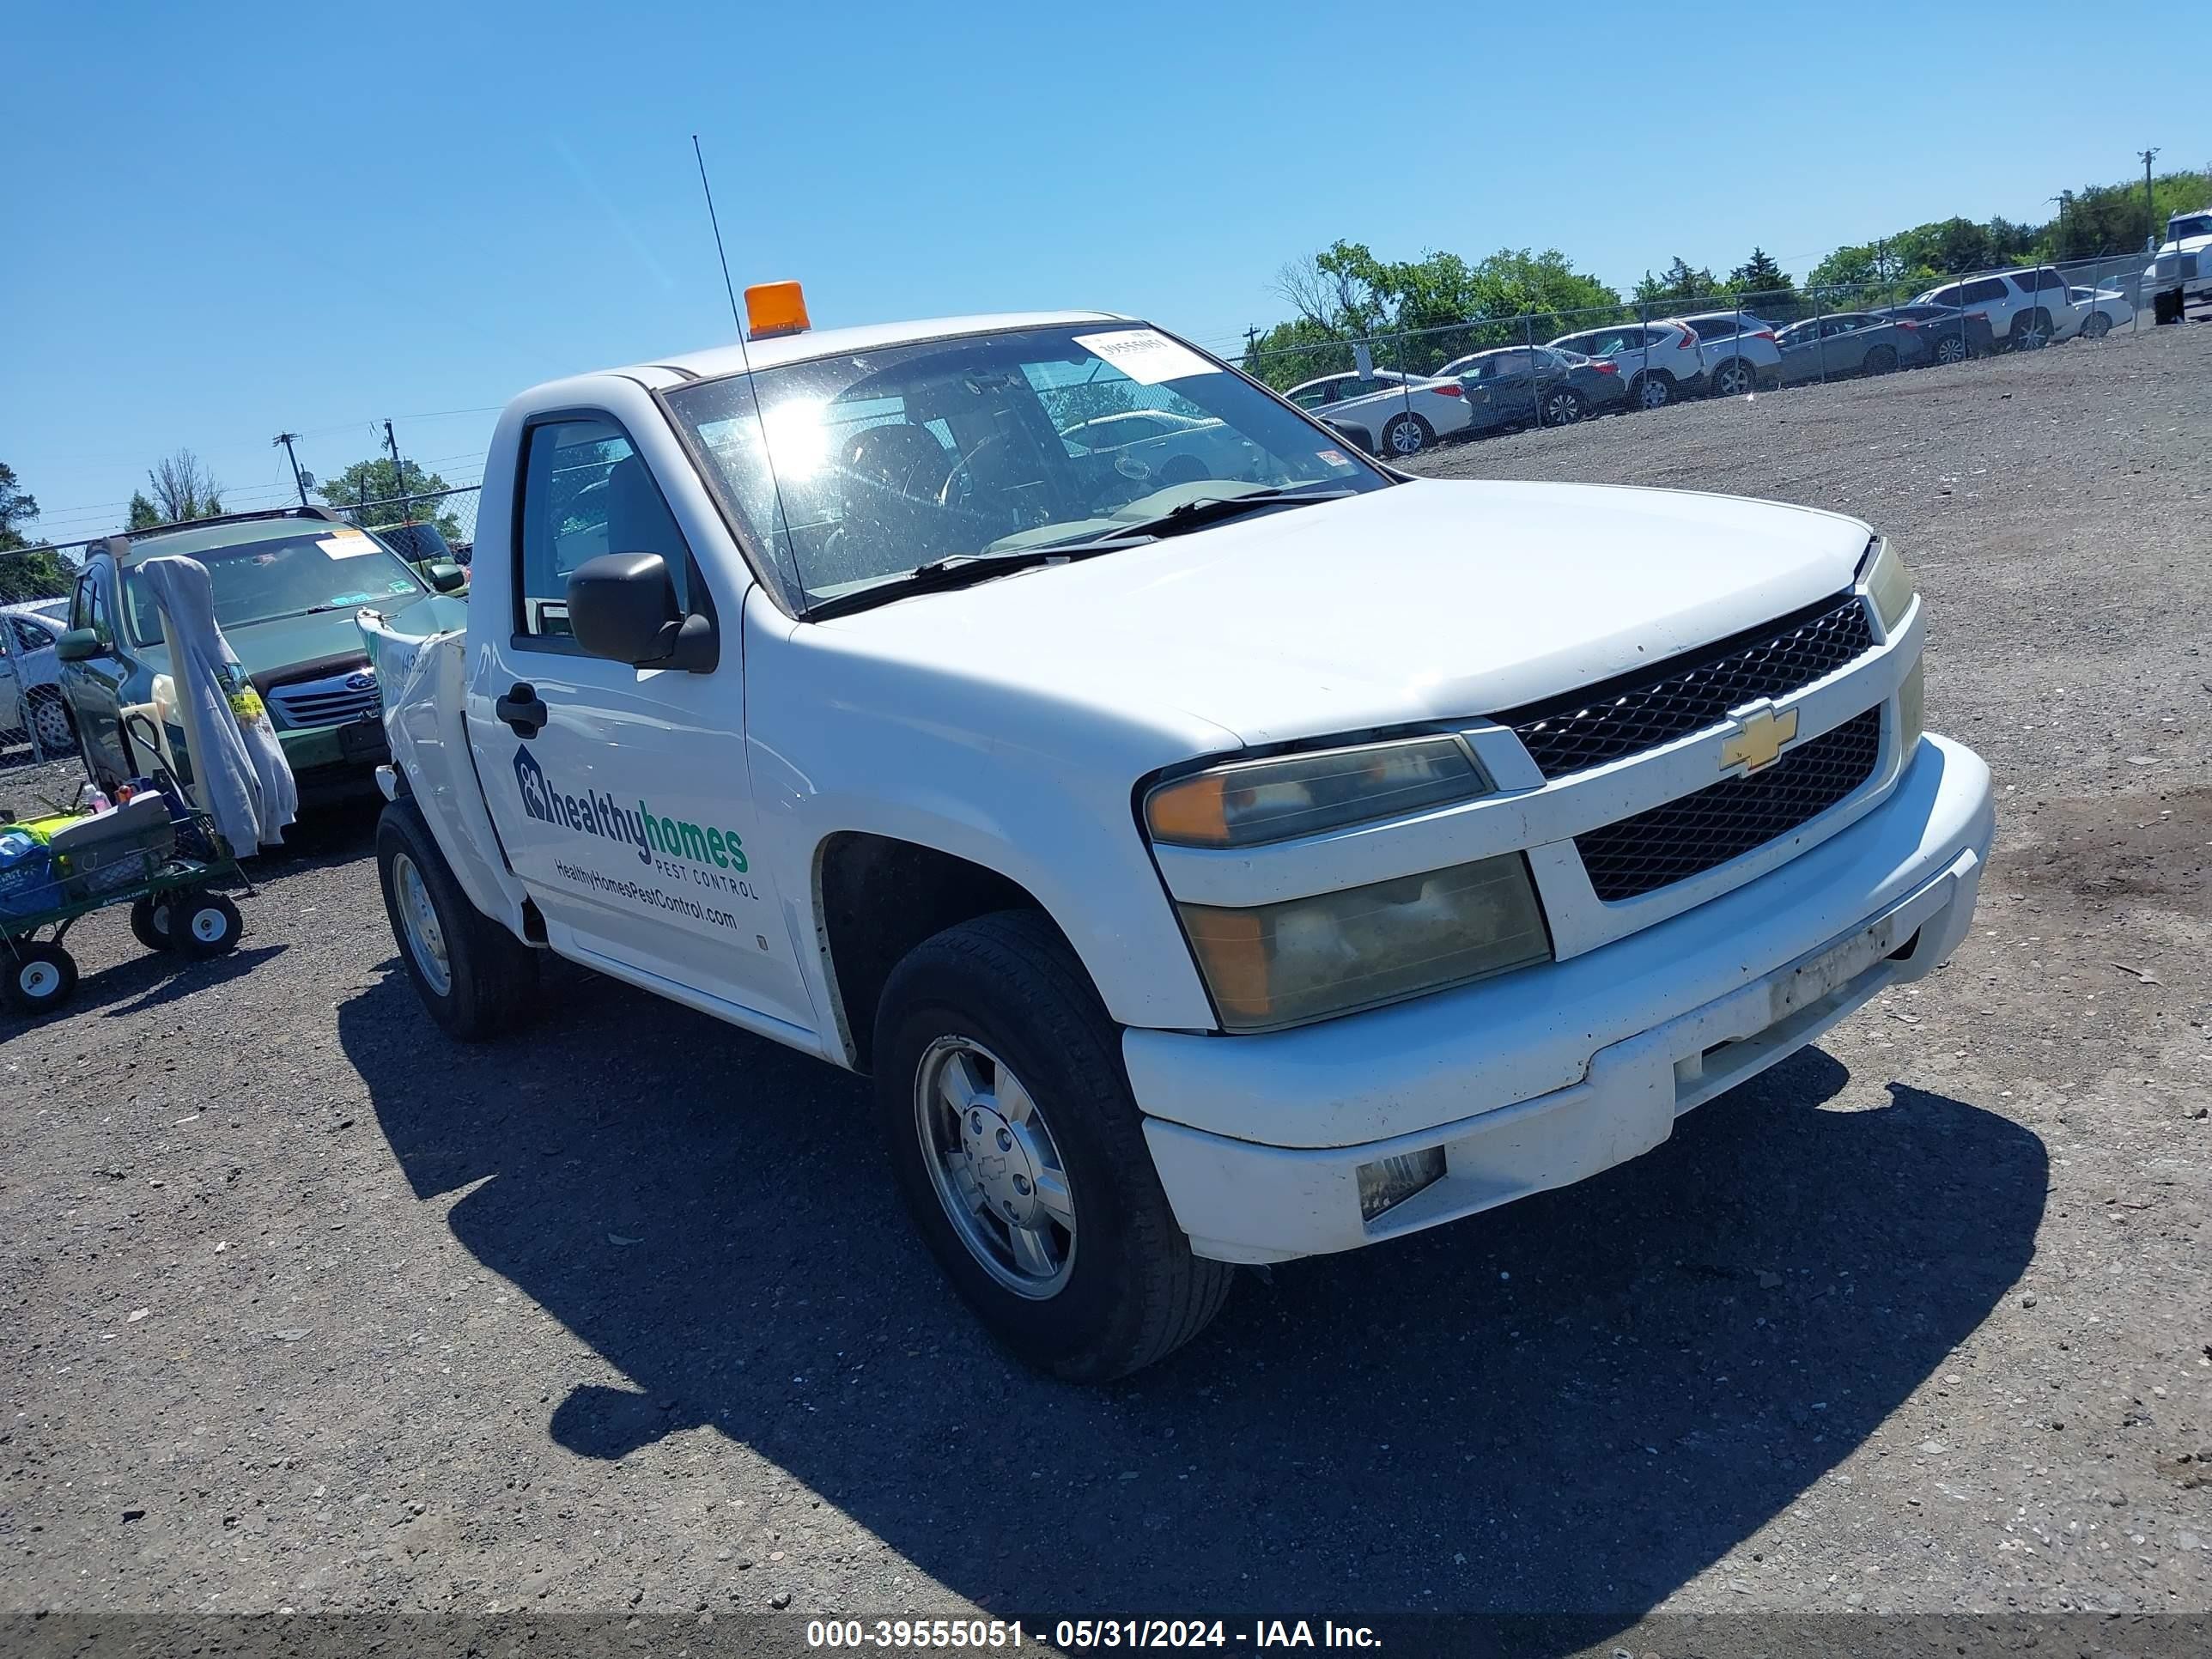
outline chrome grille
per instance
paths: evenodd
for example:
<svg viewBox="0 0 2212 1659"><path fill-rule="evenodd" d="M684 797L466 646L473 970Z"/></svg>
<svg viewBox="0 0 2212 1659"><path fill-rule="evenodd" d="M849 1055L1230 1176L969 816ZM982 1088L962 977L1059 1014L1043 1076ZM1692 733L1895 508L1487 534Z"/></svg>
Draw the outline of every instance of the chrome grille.
<svg viewBox="0 0 2212 1659"><path fill-rule="evenodd" d="M378 690L373 673L363 668L329 677L273 687L267 695L267 702L279 727L295 730L338 725L380 712Z"/></svg>
<svg viewBox="0 0 2212 1659"><path fill-rule="evenodd" d="M1576 837L1576 845L1597 897L1607 902L1632 898L1712 868L1785 835L1847 798L1872 776L1880 756L1882 710L1879 705L1789 751L1759 773L1736 777Z"/></svg>
<svg viewBox="0 0 2212 1659"><path fill-rule="evenodd" d="M1866 606L1853 592L1818 603L1779 620L1608 681L1495 716L1522 740L1547 780L1590 769L1725 721L1730 710L1762 699L1780 698L1837 670L1873 647Z"/></svg>

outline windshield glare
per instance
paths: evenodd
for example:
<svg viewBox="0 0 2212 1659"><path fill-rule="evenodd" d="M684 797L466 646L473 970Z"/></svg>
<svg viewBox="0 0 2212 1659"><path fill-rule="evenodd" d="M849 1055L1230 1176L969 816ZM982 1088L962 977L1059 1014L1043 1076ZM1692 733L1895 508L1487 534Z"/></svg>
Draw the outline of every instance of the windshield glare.
<svg viewBox="0 0 2212 1659"><path fill-rule="evenodd" d="M224 630L326 608L349 608L426 592L405 564L374 538L348 526L332 526L289 536L191 553L187 556L206 567L212 580L216 620ZM125 569L125 583L134 637L143 646L162 641L160 612L140 568ZM149 556L159 556L159 541L145 543Z"/></svg>
<svg viewBox="0 0 2212 1659"><path fill-rule="evenodd" d="M1352 449L1237 375L1148 327L1101 322L925 342L762 370L754 376L761 416L743 376L685 386L665 396L724 510L755 547L769 547L792 611L890 581L933 561L1107 538L1190 501L1313 485L1365 491L1389 482Z"/></svg>

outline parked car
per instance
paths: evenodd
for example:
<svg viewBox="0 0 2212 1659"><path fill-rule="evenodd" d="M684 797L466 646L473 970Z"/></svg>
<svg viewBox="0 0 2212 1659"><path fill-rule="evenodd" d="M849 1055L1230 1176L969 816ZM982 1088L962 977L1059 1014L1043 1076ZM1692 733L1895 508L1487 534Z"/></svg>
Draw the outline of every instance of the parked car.
<svg viewBox="0 0 2212 1659"><path fill-rule="evenodd" d="M155 702L155 680L170 669L160 613L136 568L149 558L178 553L205 565L213 581L216 617L268 711L305 801L365 787L387 750L376 720L377 686L351 617L363 604L401 613L422 606L425 620L465 618L467 606L437 592L384 543L319 507L238 514L159 527L97 544L86 558L72 599L68 629L58 642L61 679L74 712L94 780L107 789L143 772L147 758L123 727L124 709ZM181 732L171 732L172 748L181 747Z"/></svg>
<svg viewBox="0 0 2212 1659"><path fill-rule="evenodd" d="M1878 307L1867 314L1893 319L1901 324L1924 331L1929 338L1929 362L1947 365L1990 354L1995 349L1995 336L1986 310L1960 311L1957 307L1925 303Z"/></svg>
<svg viewBox="0 0 2212 1659"><path fill-rule="evenodd" d="M1784 384L1795 385L1857 375L1887 374L1902 368L1923 367L1933 360L1935 340L1915 322L1869 313L1833 313L1792 325L1780 332L1781 377Z"/></svg>
<svg viewBox="0 0 2212 1659"><path fill-rule="evenodd" d="M2155 317L2160 323L2179 322L2188 301L2212 298L2212 209L2171 215L2165 238L2142 276L2142 291L2151 295Z"/></svg>
<svg viewBox="0 0 2212 1659"><path fill-rule="evenodd" d="M1379 455L1402 459L1419 453L1438 439L1464 431L1470 424L1470 412L1457 380L1412 375L1378 368L1367 376L1348 374L1322 377L1292 387L1285 395L1296 405L1327 420L1352 422L1375 434Z"/></svg>
<svg viewBox="0 0 2212 1659"><path fill-rule="evenodd" d="M1545 346L1499 348L1466 356L1446 364L1440 374L1458 379L1466 394L1474 429L1538 424L1553 426L1575 423L1588 415L1615 411L1626 404L1628 387L1618 365Z"/></svg>
<svg viewBox="0 0 2212 1659"><path fill-rule="evenodd" d="M1686 325L1671 320L1645 325L1639 323L1617 324L1560 337L1547 343L1552 347L1613 364L1626 381L1629 407L1654 410L1705 390L1706 368L1698 335Z"/></svg>
<svg viewBox="0 0 2212 1659"><path fill-rule="evenodd" d="M2077 313L2082 318L2079 331L2080 337L2093 340L2101 338L2115 328L2127 326L2135 318L2135 307L2117 289L2076 287L2069 289L2069 297Z"/></svg>
<svg viewBox="0 0 2212 1659"><path fill-rule="evenodd" d="M439 567L465 572L465 562L458 558L434 522L415 521L404 524L372 526L368 532L404 560L422 579L442 592L465 591L466 581L454 582L440 572Z"/></svg>
<svg viewBox="0 0 2212 1659"><path fill-rule="evenodd" d="M1781 383L1781 362L1777 325L1753 314L1732 309L1673 319L1697 335L1705 370L1705 390L1712 396L1738 396Z"/></svg>
<svg viewBox="0 0 2212 1659"><path fill-rule="evenodd" d="M1243 478L1263 459L1248 443L1218 420L1193 416L1170 410L1138 409L1109 413L1061 428L1059 434L1072 456L1094 457L1115 465L1127 477L1133 466L1145 469L1139 476L1172 484L1208 477Z"/></svg>
<svg viewBox="0 0 2212 1659"><path fill-rule="evenodd" d="M2055 268L2048 265L1996 273L1942 285L1914 297L1914 305L1933 304L1985 312L1996 338L2014 349L2034 349L2079 332L2086 314L2075 312L2064 276Z"/></svg>
<svg viewBox="0 0 2212 1659"><path fill-rule="evenodd" d="M40 751L50 756L66 756L76 748L75 720L60 683L56 647L61 628L50 611L54 600L0 605L0 731L24 731Z"/></svg>
<svg viewBox="0 0 2212 1659"><path fill-rule="evenodd" d="M1965 746L1922 732L1927 608L1896 549L1860 520L1794 506L1647 489L1398 477L1211 356L1132 319L1066 313L774 337L551 382L512 401L490 440L476 595L454 633L420 614L362 625L380 660L391 746L375 861L398 958L431 1023L470 1041L600 995L598 978L539 975L549 952L871 1079L889 1180L952 1289L1014 1353L1065 1378L1100 1382L1160 1359L1206 1328L1245 1264L1358 1249L1587 1178L1665 1142L1683 1114L1785 1059L1870 1000L1931 972L1966 938L1995 825L1989 769ZM1266 479L1158 486L1068 465L1040 387L1131 378L1222 421L1267 456ZM612 451L635 486L586 513L567 481ZM781 1131L765 1116L749 1157L775 1158ZM526 1072L543 1054L522 1042L501 1063Z"/></svg>

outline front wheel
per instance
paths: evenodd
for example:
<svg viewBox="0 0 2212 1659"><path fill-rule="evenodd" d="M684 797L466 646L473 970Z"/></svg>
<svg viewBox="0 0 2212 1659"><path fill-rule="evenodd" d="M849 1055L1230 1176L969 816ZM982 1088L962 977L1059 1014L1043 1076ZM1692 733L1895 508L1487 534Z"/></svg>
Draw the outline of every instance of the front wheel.
<svg viewBox="0 0 2212 1659"><path fill-rule="evenodd" d="M1584 400L1580 393L1571 388L1559 387L1547 392L1544 396L1539 410L1540 424L1548 427L1571 425L1580 422L1585 411Z"/></svg>
<svg viewBox="0 0 2212 1659"><path fill-rule="evenodd" d="M6 977L0 981L0 990L9 1007L27 1017L40 1017L59 1007L73 994L78 981L78 971L72 957L60 945L19 939L0 945L0 969L4 969Z"/></svg>
<svg viewBox="0 0 2212 1659"><path fill-rule="evenodd" d="M1939 338L1935 348L1935 360L1939 365L1952 365L1966 360L1969 354L1966 341L1959 334L1946 334Z"/></svg>
<svg viewBox="0 0 2212 1659"><path fill-rule="evenodd" d="M411 796L387 805L379 822L375 850L387 915L404 969L432 1018L448 1035L462 1041L482 1041L520 1024L534 1008L538 977L538 953L472 905L450 872Z"/></svg>
<svg viewBox="0 0 2212 1659"><path fill-rule="evenodd" d="M2085 321L2081 332L2082 337L2091 340L2100 340L2108 334L2112 325L2111 318L2101 311L2092 313Z"/></svg>
<svg viewBox="0 0 2212 1659"><path fill-rule="evenodd" d="M1402 413L1392 419L1383 430L1382 442L1385 452L1398 458L1409 458L1419 453L1433 441L1434 433L1421 417L1407 413Z"/></svg>
<svg viewBox="0 0 2212 1659"><path fill-rule="evenodd" d="M235 948L242 934L242 918L234 902L224 895L202 891L186 891L175 894L168 902L167 929L172 949L187 959L203 959L225 954Z"/></svg>
<svg viewBox="0 0 2212 1659"><path fill-rule="evenodd" d="M1010 910L963 923L924 941L895 969L878 1006L873 1055L878 1109L901 1192L922 1238L956 1290L996 1337L1024 1361L1072 1382L1107 1382L1156 1362L1197 1335L1218 1312L1231 1285L1231 1267L1193 1255L1159 1183L1121 1064L1119 1033L1064 939L1040 913Z"/></svg>

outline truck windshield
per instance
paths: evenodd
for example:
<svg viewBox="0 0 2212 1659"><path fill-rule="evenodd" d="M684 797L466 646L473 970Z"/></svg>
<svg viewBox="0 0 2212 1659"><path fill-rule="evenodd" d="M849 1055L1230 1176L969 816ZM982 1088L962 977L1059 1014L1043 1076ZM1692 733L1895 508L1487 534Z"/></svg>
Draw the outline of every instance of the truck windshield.
<svg viewBox="0 0 2212 1659"><path fill-rule="evenodd" d="M427 592L405 564L371 536L335 525L225 548L196 550L187 556L205 566L212 580L216 621L225 629L325 610L346 609ZM158 644L163 640L160 611L140 569L125 570L124 582L132 635L140 645ZM149 556L158 555L158 540L143 544Z"/></svg>
<svg viewBox="0 0 2212 1659"><path fill-rule="evenodd" d="M754 548L768 550L787 607L796 613L880 586L890 594L915 568L963 556L1098 541L1191 501L1327 484L1331 494L1382 488L1391 481L1342 441L1213 362L1146 326L1107 321L929 341L761 369L749 389L743 376L693 383L664 395L732 528Z"/></svg>

